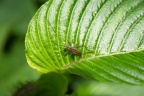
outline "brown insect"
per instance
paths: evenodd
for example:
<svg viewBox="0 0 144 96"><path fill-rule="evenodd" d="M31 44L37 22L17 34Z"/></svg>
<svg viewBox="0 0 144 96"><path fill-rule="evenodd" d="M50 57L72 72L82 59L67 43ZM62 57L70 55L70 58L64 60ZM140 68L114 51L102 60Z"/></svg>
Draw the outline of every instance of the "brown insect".
<svg viewBox="0 0 144 96"><path fill-rule="evenodd" d="M65 51L69 52L71 54L78 55L76 56L81 56L82 54L83 53L79 50L71 46L65 45Z"/></svg>
<svg viewBox="0 0 144 96"><path fill-rule="evenodd" d="M74 56L74 55L82 57L80 56L82 56L82 52L80 50L73 46L67 45L62 45L60 46L64 46L64 52L63 50L64 55L68 55L69 54ZM89 51L85 46L84 47ZM57 45L55 42L54 43ZM80 45L79 47L81 47Z"/></svg>

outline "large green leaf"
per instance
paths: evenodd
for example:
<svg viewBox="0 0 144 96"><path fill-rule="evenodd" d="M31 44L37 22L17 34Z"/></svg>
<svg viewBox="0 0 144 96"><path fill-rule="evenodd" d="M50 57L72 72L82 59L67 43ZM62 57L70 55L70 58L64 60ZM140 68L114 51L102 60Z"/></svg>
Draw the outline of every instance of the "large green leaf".
<svg viewBox="0 0 144 96"><path fill-rule="evenodd" d="M26 54L27 60L30 66L39 71L45 73L51 71L55 71L59 70L63 71L66 70L71 72L77 74L87 77L94 78L103 81L124 82L134 84L139 84L144 83L144 27L144 0L49 0L40 8L34 16L29 25L28 30L26 37L25 43L26 49ZM63 54L67 51L63 51L66 45L71 46L82 52L82 56L78 56L78 54L71 54L72 52L67 53L67 55ZM79 45L81 47L75 47Z"/></svg>

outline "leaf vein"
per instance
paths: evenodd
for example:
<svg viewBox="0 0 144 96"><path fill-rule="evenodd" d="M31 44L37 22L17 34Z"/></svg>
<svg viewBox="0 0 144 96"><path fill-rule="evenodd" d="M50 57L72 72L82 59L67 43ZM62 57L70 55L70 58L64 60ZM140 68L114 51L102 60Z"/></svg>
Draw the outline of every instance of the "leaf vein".
<svg viewBox="0 0 144 96"><path fill-rule="evenodd" d="M121 5L121 4L125 1L123 0L117 4L118 5L113 8L115 9L111 11L111 12L106 19L98 34L98 36L95 42L97 42L95 44L95 48L94 47L95 51L94 54L96 55L98 52L98 50L95 50L98 49L99 43L101 39L104 28L106 25L109 19L114 13Z"/></svg>
<svg viewBox="0 0 144 96"><path fill-rule="evenodd" d="M139 3L140 5L141 3L140 1L137 5L131 6L133 7L129 9L131 10L127 10L126 15L127 16L122 17L122 19L119 23L116 28L115 27L116 32L113 32L112 37L110 41L111 42L108 48L108 53L110 53L114 42L114 38L116 34L117 33L119 28L123 23L129 15L129 14L133 12L136 7L138 7Z"/></svg>
<svg viewBox="0 0 144 96"><path fill-rule="evenodd" d="M127 31L118 49L118 51L122 51L123 48L125 43L127 42L125 42L129 35L132 30L141 19L144 18L143 15L140 15L130 26L128 31L127 29Z"/></svg>

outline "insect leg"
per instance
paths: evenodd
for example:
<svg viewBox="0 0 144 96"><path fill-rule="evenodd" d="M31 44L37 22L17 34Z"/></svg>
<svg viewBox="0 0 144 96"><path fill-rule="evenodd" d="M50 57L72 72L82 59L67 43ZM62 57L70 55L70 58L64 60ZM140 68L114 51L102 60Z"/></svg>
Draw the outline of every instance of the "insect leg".
<svg viewBox="0 0 144 96"><path fill-rule="evenodd" d="M81 46L77 46L77 48L82 47L83 47L90 52L90 51L86 46L82 45Z"/></svg>

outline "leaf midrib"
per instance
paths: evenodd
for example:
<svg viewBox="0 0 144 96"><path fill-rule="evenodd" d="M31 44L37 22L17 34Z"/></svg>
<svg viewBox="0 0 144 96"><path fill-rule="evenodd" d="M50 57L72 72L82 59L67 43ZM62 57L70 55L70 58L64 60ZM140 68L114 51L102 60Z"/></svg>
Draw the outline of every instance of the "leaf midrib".
<svg viewBox="0 0 144 96"><path fill-rule="evenodd" d="M86 60L90 60L96 58L106 57L116 55L128 54L138 52L140 52L144 51L144 49L140 49L138 50L131 51L125 52L120 52L107 54L103 54L95 56L92 56L87 58L83 58L79 60L77 60L68 64L67 65L62 68L65 69L66 69L72 66L73 65Z"/></svg>

